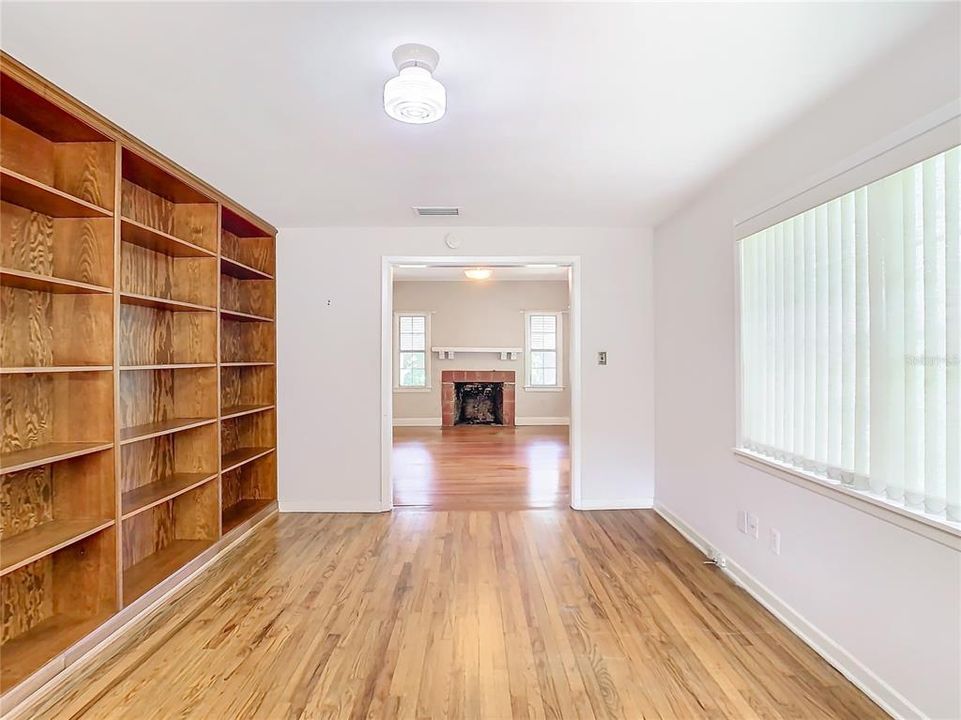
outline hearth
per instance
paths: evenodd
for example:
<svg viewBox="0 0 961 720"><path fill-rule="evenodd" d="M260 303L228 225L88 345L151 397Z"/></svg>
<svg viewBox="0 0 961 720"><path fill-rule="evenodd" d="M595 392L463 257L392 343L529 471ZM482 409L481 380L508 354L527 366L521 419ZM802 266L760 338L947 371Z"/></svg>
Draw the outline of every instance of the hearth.
<svg viewBox="0 0 961 720"><path fill-rule="evenodd" d="M481 425L503 425L503 382L456 382L455 387L455 413L454 424Z"/></svg>
<svg viewBox="0 0 961 720"><path fill-rule="evenodd" d="M442 375L442 389L441 398L442 424L445 428L457 425L492 425L515 426L515 371L457 371L443 370Z"/></svg>

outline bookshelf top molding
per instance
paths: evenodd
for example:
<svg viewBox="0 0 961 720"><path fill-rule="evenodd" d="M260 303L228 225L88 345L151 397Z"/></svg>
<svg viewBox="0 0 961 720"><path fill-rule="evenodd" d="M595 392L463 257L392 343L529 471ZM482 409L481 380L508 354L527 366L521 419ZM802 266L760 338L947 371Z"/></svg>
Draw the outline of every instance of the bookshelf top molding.
<svg viewBox="0 0 961 720"><path fill-rule="evenodd" d="M147 162L155 164L180 181L192 187L199 193L210 197L213 201L218 202L227 210L263 231L264 236L276 236L277 228L254 213L248 210L228 196L157 151L57 86L48 81L4 51L0 50L0 72L41 96L53 105L69 114L83 118L83 123L91 128L92 136L101 135L110 141L117 142L126 150L134 153Z"/></svg>

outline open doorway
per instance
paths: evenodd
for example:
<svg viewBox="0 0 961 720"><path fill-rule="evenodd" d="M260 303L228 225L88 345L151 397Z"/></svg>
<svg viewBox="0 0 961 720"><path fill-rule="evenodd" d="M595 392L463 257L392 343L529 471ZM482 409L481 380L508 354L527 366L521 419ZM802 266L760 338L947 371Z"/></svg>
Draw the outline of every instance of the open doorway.
<svg viewBox="0 0 961 720"><path fill-rule="evenodd" d="M576 507L579 494L576 443L579 365L574 347L579 340L576 294L576 260L474 259L404 259L385 259L384 324L385 415L384 498L386 507L501 510Z"/></svg>

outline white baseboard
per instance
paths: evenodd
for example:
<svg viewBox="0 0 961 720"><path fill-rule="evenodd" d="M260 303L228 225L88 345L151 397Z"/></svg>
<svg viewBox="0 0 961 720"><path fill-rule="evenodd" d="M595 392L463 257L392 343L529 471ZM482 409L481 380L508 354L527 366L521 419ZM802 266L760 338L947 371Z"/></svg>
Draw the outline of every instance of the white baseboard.
<svg viewBox="0 0 961 720"><path fill-rule="evenodd" d="M654 507L654 499L651 497L643 497L641 498L630 498L582 501L573 509L580 510L618 510L641 509L650 509Z"/></svg>
<svg viewBox="0 0 961 720"><path fill-rule="evenodd" d="M790 630L889 714L896 718L927 718L924 714L902 695L765 586L742 567L725 556L725 567L721 569L727 576L773 614ZM656 501L654 508L657 513L706 556L711 557L712 553L721 551L711 545L709 541L662 504Z"/></svg>
<svg viewBox="0 0 961 720"><path fill-rule="evenodd" d="M289 501L279 500L279 513L378 513L386 510L379 503L375 504L364 502L353 502L307 501Z"/></svg>
<svg viewBox="0 0 961 720"><path fill-rule="evenodd" d="M395 418L391 421L394 427L440 427L442 424L442 418Z"/></svg>
<svg viewBox="0 0 961 720"><path fill-rule="evenodd" d="M515 426L555 426L570 425L570 418L566 417L515 417Z"/></svg>

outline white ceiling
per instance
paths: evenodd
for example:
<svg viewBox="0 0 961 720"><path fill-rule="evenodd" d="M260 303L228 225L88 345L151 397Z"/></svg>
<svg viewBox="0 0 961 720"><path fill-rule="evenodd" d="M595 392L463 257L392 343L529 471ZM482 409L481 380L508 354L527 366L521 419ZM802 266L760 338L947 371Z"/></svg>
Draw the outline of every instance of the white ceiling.
<svg viewBox="0 0 961 720"><path fill-rule="evenodd" d="M409 209L414 205L461 205L463 225L544 225L627 226L656 223L712 175L928 21L957 15L951 3L593 4L382 3L22 3L3 0L1 47L278 226L450 224L450 219L419 219ZM442 54L436 77L448 87L449 111L438 124L405 126L386 117L381 106L382 85L392 75L391 50L403 42L426 42Z"/></svg>
<svg viewBox="0 0 961 720"><path fill-rule="evenodd" d="M394 267L394 281L455 281L478 282L517 281L566 281L568 277L568 267L545 268L514 267L492 267L493 274L488 281L477 281L468 279L464 274L465 266L434 266L432 267Z"/></svg>

